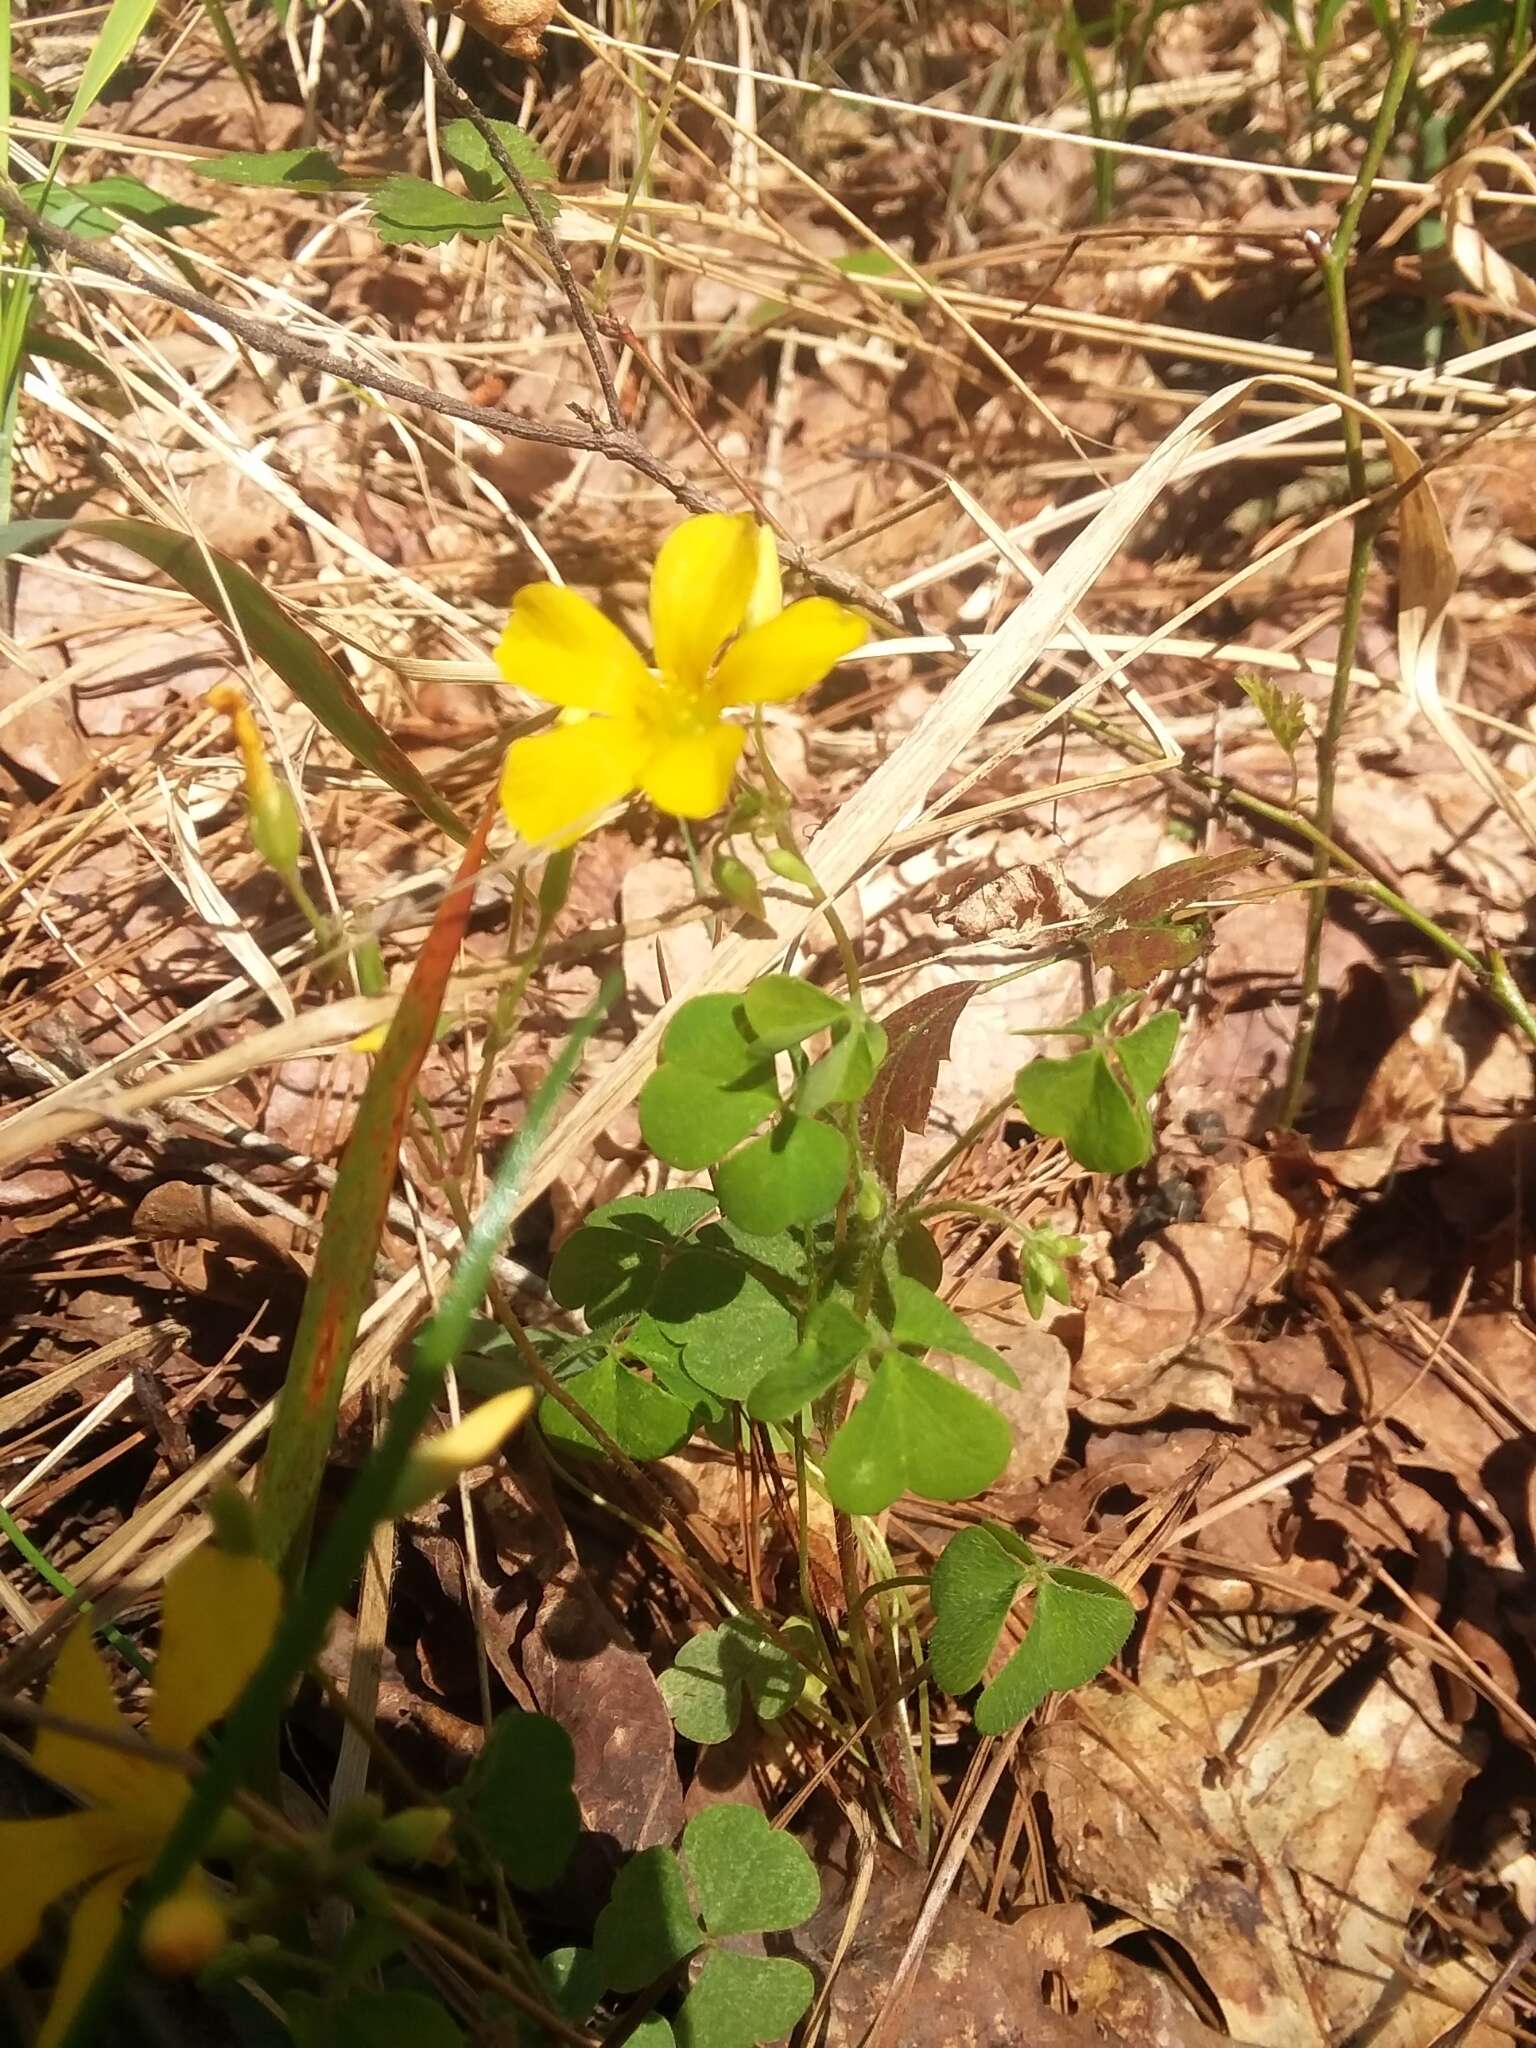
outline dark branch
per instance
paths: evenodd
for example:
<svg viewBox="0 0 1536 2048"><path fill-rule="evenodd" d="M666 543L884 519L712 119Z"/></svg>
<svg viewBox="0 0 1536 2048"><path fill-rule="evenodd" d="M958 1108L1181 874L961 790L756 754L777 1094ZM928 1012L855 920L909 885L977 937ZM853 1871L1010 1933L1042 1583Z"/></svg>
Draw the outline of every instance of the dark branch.
<svg viewBox="0 0 1536 2048"><path fill-rule="evenodd" d="M501 437L595 454L635 469L694 513L732 509L654 454L623 424L547 422L500 407L478 405L376 368L264 318L231 309L203 293L155 277L115 251L45 222L23 203L12 188L0 182L0 218L27 235L35 244L228 332L258 354L337 378L407 405L470 423ZM792 539L783 538L780 550L789 566L800 573L811 587L894 627L911 630L912 623L892 601L858 575L821 562Z"/></svg>

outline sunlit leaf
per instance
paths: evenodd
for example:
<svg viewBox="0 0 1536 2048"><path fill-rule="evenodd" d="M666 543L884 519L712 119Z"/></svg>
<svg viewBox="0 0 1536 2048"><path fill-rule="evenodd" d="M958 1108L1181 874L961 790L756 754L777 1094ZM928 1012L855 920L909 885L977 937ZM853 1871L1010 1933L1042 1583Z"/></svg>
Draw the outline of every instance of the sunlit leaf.
<svg viewBox="0 0 1536 2048"><path fill-rule="evenodd" d="M1012 1431L997 1410L948 1378L895 1351L882 1360L869 1387L836 1434L822 1459L823 1476L833 1504L853 1514L876 1515L906 1493L937 1500L967 1499L984 1491L1004 1470L1012 1445Z"/></svg>
<svg viewBox="0 0 1536 2048"><path fill-rule="evenodd" d="M1120 1589L1094 1575L1054 1566L1037 1587L1029 1627L1023 1643L978 1699L974 1718L979 1732L996 1736L1016 1726L1052 1691L1065 1691L1088 1682L1112 1661L1127 1639L1135 1622L1135 1607Z"/></svg>
<svg viewBox="0 0 1536 2048"><path fill-rule="evenodd" d="M723 1213L740 1228L767 1237L796 1224L810 1224L832 1214L847 1184L849 1161L847 1142L839 1131L828 1124L787 1112L763 1135L726 1158L715 1168L714 1181Z"/></svg>
<svg viewBox="0 0 1536 2048"><path fill-rule="evenodd" d="M683 1835L683 1857L695 1890L702 1922L712 1937L762 1933L793 1929L813 1914L820 1902L820 1885L814 1864L795 1836L772 1827L759 1808L722 1802L704 1808L689 1821Z"/></svg>
<svg viewBox="0 0 1536 2048"><path fill-rule="evenodd" d="M658 1684L680 1735L703 1746L727 1741L737 1730L744 1704L750 1702L761 1722L774 1721L795 1704L804 1689L804 1674L795 1660L744 1617L736 1616L690 1639Z"/></svg>

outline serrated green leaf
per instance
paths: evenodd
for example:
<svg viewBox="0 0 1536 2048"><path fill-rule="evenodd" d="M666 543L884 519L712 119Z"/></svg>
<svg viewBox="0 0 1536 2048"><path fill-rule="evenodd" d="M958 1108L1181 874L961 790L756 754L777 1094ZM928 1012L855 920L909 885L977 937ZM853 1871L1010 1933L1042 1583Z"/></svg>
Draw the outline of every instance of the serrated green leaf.
<svg viewBox="0 0 1536 2048"><path fill-rule="evenodd" d="M995 1409L951 1380L896 1351L882 1361L868 1389L834 1437L822 1461L824 1481L833 1504L851 1513L877 1515L905 1493L936 1500L966 1499L982 1492L1003 1472L1013 1443L1009 1425Z"/></svg>
<svg viewBox="0 0 1536 2048"><path fill-rule="evenodd" d="M683 1004L668 1025L662 1039L661 1056L663 1063L686 1069L719 1085L744 1082L753 1085L773 1070L771 1054L752 1035L741 998L731 994L714 994L694 998Z"/></svg>
<svg viewBox="0 0 1536 2048"><path fill-rule="evenodd" d="M580 1812L573 1790L574 1754L570 1738L560 1724L543 1715L510 1710L496 1720L460 1795L465 1810L515 1886L525 1890L540 1890L555 1882L568 1861L580 1832Z"/></svg>
<svg viewBox="0 0 1536 2048"><path fill-rule="evenodd" d="M742 999L752 1033L766 1050L785 1051L819 1032L847 1020L849 1012L846 1004L794 976L775 974L761 977L750 986Z"/></svg>
<svg viewBox="0 0 1536 2048"><path fill-rule="evenodd" d="M896 1343L908 1349L936 1351L965 1359L980 1366L1014 1389L1020 1386L1017 1376L1001 1354L975 1337L964 1320L929 1288L899 1272L890 1283L893 1314L889 1332Z"/></svg>
<svg viewBox="0 0 1536 2048"><path fill-rule="evenodd" d="M981 1682L1019 1588L1034 1576L1028 1563L1005 1546L989 1525L977 1525L952 1537L934 1566L930 1588L934 1623L928 1646L936 1685L951 1696L963 1695Z"/></svg>
<svg viewBox="0 0 1536 2048"><path fill-rule="evenodd" d="M256 188L279 188L298 192L315 193L358 190L358 182L348 177L328 152L311 146L267 152L233 152L217 158L193 160L187 167L198 176L211 181L239 187Z"/></svg>
<svg viewBox="0 0 1536 2048"><path fill-rule="evenodd" d="M462 235L485 242L500 235L505 217L526 217L521 201L514 192L487 201L455 193L424 179L406 174L391 175L369 192L367 204L380 240L388 244L440 245Z"/></svg>
<svg viewBox="0 0 1536 2048"><path fill-rule="evenodd" d="M754 1235L770 1236L794 1224L809 1224L832 1214L847 1184L849 1160L847 1142L836 1128L812 1119L785 1112L770 1131L724 1159L714 1170L714 1182L722 1211L731 1222Z"/></svg>
<svg viewBox="0 0 1536 2048"><path fill-rule="evenodd" d="M654 1385L610 1356L567 1382L565 1389L630 1457L642 1463L666 1456L686 1440L694 1426L694 1410L663 1387ZM596 1439L558 1402L546 1394L539 1406L539 1426L547 1438L580 1455L604 1455Z"/></svg>
<svg viewBox="0 0 1536 2048"><path fill-rule="evenodd" d="M757 2044L782 2041L810 2006L815 1982L808 1968L794 1960L746 1955L714 1949L707 1957L677 2017L674 2033L677 2048L757 2048Z"/></svg>
<svg viewBox="0 0 1536 2048"><path fill-rule="evenodd" d="M703 1925L712 1937L782 1931L798 1926L815 1912L820 1902L820 1882L811 1859L796 1838L772 1827L758 1808L724 1802L704 1809L687 1822L681 1852L694 1888Z"/></svg>
<svg viewBox="0 0 1536 2048"><path fill-rule="evenodd" d="M1129 1636L1135 1620L1135 1606L1119 1588L1095 1576L1066 1567L1053 1567L1037 1587L1031 1620L1023 1643L978 1699L974 1719L981 1734L998 1735L1018 1725L1050 1691L1066 1691L1090 1681L1113 1660Z"/></svg>
<svg viewBox="0 0 1536 2048"><path fill-rule="evenodd" d="M455 119L441 128L440 139L445 153L458 169L472 197L482 200L492 200L508 188L508 180L478 128L468 119ZM515 124L501 120L488 120L486 125L494 131L505 153L529 184L552 182L556 175L554 167L535 142Z"/></svg>
<svg viewBox="0 0 1536 2048"><path fill-rule="evenodd" d="M776 1720L796 1703L804 1688L804 1674L796 1661L745 1618L738 1616L689 1640L658 1684L680 1735L703 1746L726 1741L736 1732L744 1701L750 1701L761 1722Z"/></svg>
<svg viewBox="0 0 1536 2048"><path fill-rule="evenodd" d="M680 1863L670 1849L658 1846L635 1853L620 1869L607 1904L597 1917L592 1948L605 1986L624 1993L642 1990L700 1947L706 1939L693 1913Z"/></svg>
<svg viewBox="0 0 1536 2048"><path fill-rule="evenodd" d="M778 1088L770 1066L752 1069L746 1078L725 1086L714 1085L696 1073L668 1061L659 1066L642 1088L637 1104L642 1134L651 1150L668 1163L687 1172L714 1165L779 1108Z"/></svg>
<svg viewBox="0 0 1536 2048"><path fill-rule="evenodd" d="M648 1313L663 1335L680 1346L683 1368L706 1389L728 1400L745 1400L765 1370L786 1357L797 1339L794 1313L764 1282L736 1261L712 1251L687 1249L667 1267Z"/></svg>
<svg viewBox="0 0 1536 2048"><path fill-rule="evenodd" d="M818 1303L806 1321L801 1338L789 1360L765 1373L753 1388L747 1402L748 1411L756 1420L786 1421L840 1380L870 1345L870 1333L863 1319L840 1301L830 1297Z"/></svg>
<svg viewBox="0 0 1536 2048"><path fill-rule="evenodd" d="M1272 678L1255 671L1240 671L1235 678L1238 686L1259 711L1270 734L1288 757L1294 759L1298 747L1307 730L1306 702L1300 691L1286 690Z"/></svg>

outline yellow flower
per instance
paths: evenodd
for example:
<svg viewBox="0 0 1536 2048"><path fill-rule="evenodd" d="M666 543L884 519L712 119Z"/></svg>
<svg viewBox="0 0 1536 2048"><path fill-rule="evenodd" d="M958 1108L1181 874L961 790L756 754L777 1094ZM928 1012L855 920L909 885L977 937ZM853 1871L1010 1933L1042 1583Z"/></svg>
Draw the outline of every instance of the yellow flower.
<svg viewBox="0 0 1536 2048"><path fill-rule="evenodd" d="M689 519L672 532L657 555L650 588L654 670L625 635L588 601L562 585L536 584L520 590L495 655L506 679L568 714L553 730L511 743L503 772L500 797L508 819L525 842L570 845L602 810L640 789L661 810L686 819L709 816L725 803L744 740L742 728L724 721L726 708L786 700L813 686L868 636L859 616L824 597L808 598L781 609L773 542L749 515L707 514Z"/></svg>
<svg viewBox="0 0 1536 2048"><path fill-rule="evenodd" d="M37 2048L51 2048L61 2038L114 1937L125 1894L153 1860L188 1796L186 1777L166 1763L44 1727L33 1752L34 1767L89 1803L57 1817L0 1822L0 1967L8 1966L31 1944L48 1905L78 1889L63 1964ZM185 1750L230 1707L267 1649L280 1609L281 1585L268 1566L255 1557L236 1556L205 1543L172 1571L165 1583L160 1647L147 1735L160 1748ZM77 1624L63 1644L43 1700L47 1712L122 1741L133 1733L116 1706L109 1675L84 1624Z"/></svg>

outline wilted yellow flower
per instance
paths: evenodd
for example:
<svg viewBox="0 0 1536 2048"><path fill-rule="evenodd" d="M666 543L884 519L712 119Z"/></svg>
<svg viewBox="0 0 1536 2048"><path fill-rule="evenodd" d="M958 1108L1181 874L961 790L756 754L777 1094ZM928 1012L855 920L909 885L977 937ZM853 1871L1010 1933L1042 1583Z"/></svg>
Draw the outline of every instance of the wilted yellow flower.
<svg viewBox="0 0 1536 2048"><path fill-rule="evenodd" d="M151 1864L180 1813L190 1789L182 1772L131 1751L44 1727L32 1752L35 1768L88 1802L80 1810L53 1817L0 1822L0 1968L9 1965L34 1940L46 1907L78 1889L60 1979L36 2048L49 2048L61 2038L114 1938L126 1892ZM174 1569L165 1582L160 1646L148 1726L149 1740L163 1749L185 1750L232 1705L269 1645L281 1605L280 1581L264 1562L204 1544ZM120 1741L133 1735L114 1700L111 1681L86 1624L76 1624L56 1661L43 1701L46 1711Z"/></svg>
<svg viewBox="0 0 1536 2048"><path fill-rule="evenodd" d="M825 597L808 598L782 609L772 538L748 515L706 514L686 520L671 533L658 554L649 590L655 668L591 602L563 586L536 583L519 591L495 657L506 679L566 713L554 730L512 742L502 771L501 800L510 823L527 842L567 846L604 809L639 789L661 810L686 819L709 816L725 803L745 738L742 728L725 720L726 709L790 699L816 683L868 636L859 616Z"/></svg>
<svg viewBox="0 0 1536 2048"><path fill-rule="evenodd" d="M452 1427L417 1441L399 1478L389 1511L392 1518L407 1514L445 1494L464 1473L492 1462L513 1432L521 1428L538 1402L534 1389L521 1386L495 1395L478 1405Z"/></svg>
<svg viewBox="0 0 1536 2048"><path fill-rule="evenodd" d="M259 855L282 876L295 871L302 848L302 827L292 796L274 774L258 727L244 694L234 684L218 684L207 693L206 703L228 719L241 755L251 837Z"/></svg>

